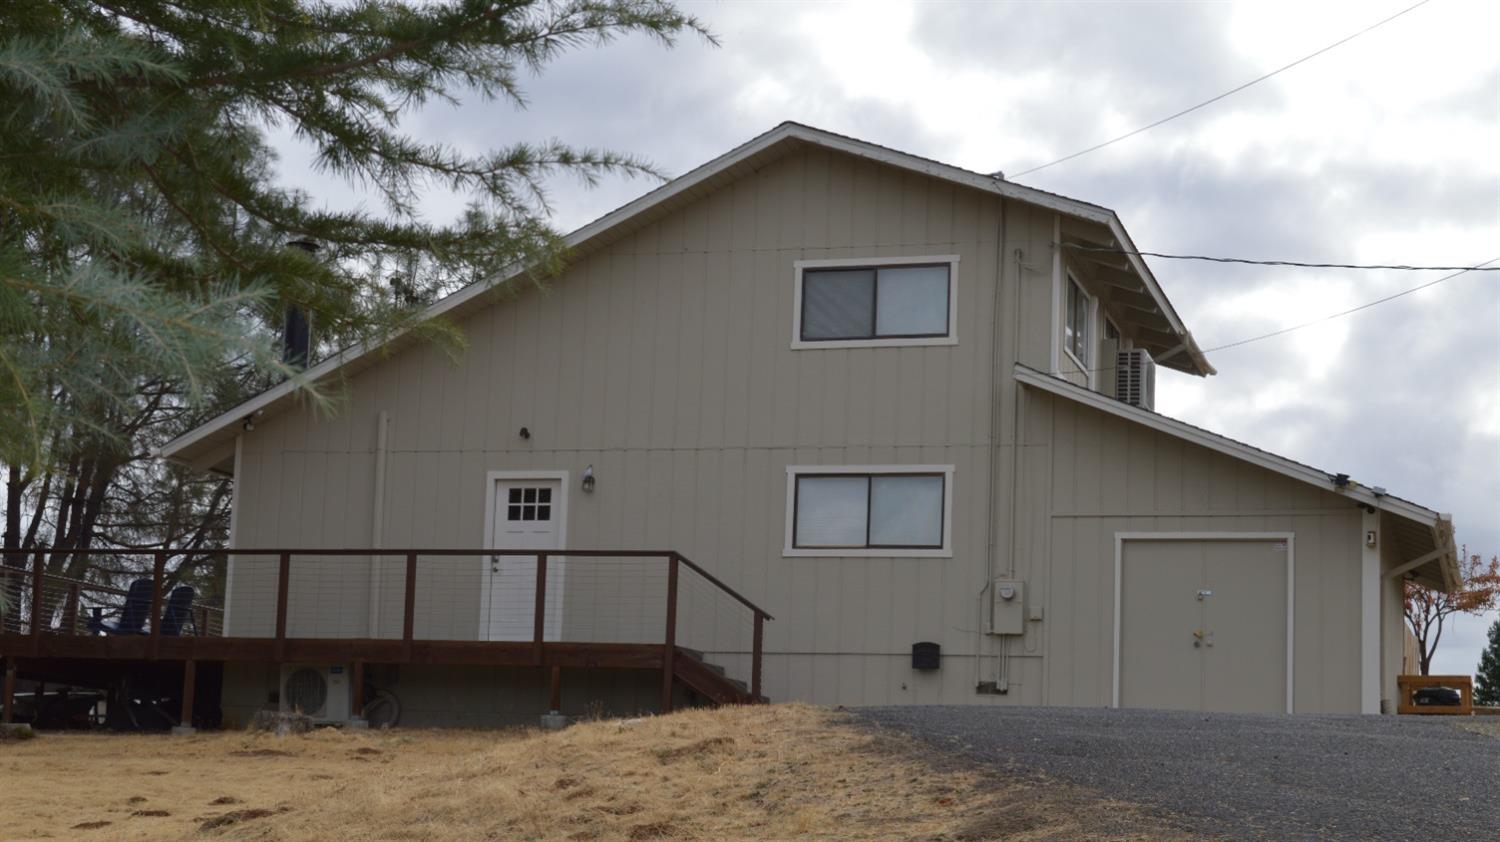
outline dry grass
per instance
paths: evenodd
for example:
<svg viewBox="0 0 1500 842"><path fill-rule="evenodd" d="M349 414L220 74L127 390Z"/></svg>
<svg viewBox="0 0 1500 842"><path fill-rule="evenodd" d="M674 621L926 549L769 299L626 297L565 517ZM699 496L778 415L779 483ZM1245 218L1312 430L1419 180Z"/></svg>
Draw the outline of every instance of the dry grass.
<svg viewBox="0 0 1500 842"><path fill-rule="evenodd" d="M982 778L961 768L931 766L917 752L840 721L837 712L797 704L693 711L643 720L584 723L559 733L418 731L348 732L325 730L297 738L229 733L188 737L56 734L0 746L0 773L8 785L0 806L0 834L7 839L198 839L311 840L564 839L573 840L738 839L921 840L1180 839L1186 835L1135 809L1074 788L1041 782Z"/></svg>
<svg viewBox="0 0 1500 842"><path fill-rule="evenodd" d="M1454 722L1457 726L1466 730L1493 737L1500 738L1500 718L1480 717L1467 718L1455 717Z"/></svg>

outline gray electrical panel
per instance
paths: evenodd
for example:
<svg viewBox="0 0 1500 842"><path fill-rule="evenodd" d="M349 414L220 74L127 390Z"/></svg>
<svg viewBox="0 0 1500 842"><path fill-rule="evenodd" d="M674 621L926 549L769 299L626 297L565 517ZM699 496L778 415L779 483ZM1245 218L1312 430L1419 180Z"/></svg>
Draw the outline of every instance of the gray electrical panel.
<svg viewBox="0 0 1500 842"><path fill-rule="evenodd" d="M1025 610L1024 583L1017 580L995 580L991 589L991 605L989 633L995 635L1022 635L1025 630L1026 615Z"/></svg>

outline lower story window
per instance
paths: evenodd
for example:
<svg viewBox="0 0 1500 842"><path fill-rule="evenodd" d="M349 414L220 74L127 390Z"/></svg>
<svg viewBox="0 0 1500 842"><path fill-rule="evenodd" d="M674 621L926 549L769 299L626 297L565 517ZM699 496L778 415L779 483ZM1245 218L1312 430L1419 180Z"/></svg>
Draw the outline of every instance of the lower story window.
<svg viewBox="0 0 1500 842"><path fill-rule="evenodd" d="M949 539L951 466L826 467L808 466L788 468L788 519L786 555L833 555L924 556L949 555Z"/></svg>

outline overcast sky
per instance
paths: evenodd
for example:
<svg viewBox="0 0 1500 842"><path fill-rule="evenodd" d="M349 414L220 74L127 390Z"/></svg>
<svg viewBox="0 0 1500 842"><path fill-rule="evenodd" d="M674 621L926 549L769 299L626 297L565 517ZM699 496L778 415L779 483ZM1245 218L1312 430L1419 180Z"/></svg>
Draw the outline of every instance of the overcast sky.
<svg viewBox="0 0 1500 842"><path fill-rule="evenodd" d="M785 120L796 120L978 171L1018 173L1173 113L1325 46L1416 2L1303 3L932 3L909 5L771 2L683 3L722 38L719 49L688 38L672 51L638 38L566 56L529 83L529 109L475 101L423 112L406 123L412 134L476 151L514 141L550 139L641 154L672 174L683 173ZM1435 0L1397 20L1251 89L1120 144L1016 180L1114 208L1142 250L1325 262L1473 265L1500 254L1500 3ZM1158 410L1455 515L1458 541L1487 556L1500 552L1500 273L1472 273L1360 314L1209 356L1220 374L1207 380L1161 371ZM1325 315L1431 280L1443 274L1282 269L1154 260L1152 269L1204 349ZM620 180L589 191L563 180L554 193L557 227L568 231L635 197L651 185ZM1461 618L1443 643L1434 672L1472 673L1489 619ZM308 154L282 133L283 175L341 206L360 201L358 191L307 172ZM449 216L460 204L453 196L433 195L426 204L433 216Z"/></svg>

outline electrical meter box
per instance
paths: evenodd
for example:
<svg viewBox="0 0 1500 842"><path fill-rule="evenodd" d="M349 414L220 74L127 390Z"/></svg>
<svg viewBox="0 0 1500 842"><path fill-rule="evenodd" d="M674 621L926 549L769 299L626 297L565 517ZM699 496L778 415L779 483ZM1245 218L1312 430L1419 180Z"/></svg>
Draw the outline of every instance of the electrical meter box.
<svg viewBox="0 0 1500 842"><path fill-rule="evenodd" d="M991 589L991 605L989 633L993 635L1022 635L1025 630L1025 612L1024 583L1017 580L995 580Z"/></svg>

